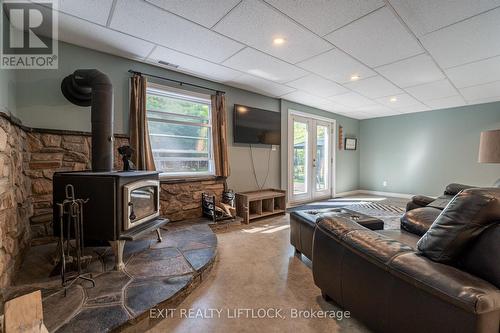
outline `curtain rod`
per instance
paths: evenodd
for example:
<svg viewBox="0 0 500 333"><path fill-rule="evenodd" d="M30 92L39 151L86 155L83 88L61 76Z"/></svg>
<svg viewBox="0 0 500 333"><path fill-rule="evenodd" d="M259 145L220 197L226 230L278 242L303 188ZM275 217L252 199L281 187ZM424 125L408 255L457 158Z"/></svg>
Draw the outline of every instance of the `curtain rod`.
<svg viewBox="0 0 500 333"><path fill-rule="evenodd" d="M137 71L131 70L127 71L132 74L142 75L159 79L171 82L176 83L182 86L184 85L198 88L213 91L217 93L225 94L225 92L223 91L218 90L199 85L189 83L172 79L170 79L165 77L159 76L152 74L144 73Z"/></svg>

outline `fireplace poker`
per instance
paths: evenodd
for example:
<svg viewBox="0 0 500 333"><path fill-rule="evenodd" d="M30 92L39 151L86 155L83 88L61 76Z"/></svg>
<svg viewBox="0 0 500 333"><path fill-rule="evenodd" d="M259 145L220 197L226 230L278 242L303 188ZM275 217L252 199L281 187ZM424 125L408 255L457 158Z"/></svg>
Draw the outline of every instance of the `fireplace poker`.
<svg viewBox="0 0 500 333"><path fill-rule="evenodd" d="M65 190L66 196L62 203L57 203L59 210L60 235L61 263L61 277L66 296L67 289L76 281L80 279L90 281L95 288L95 282L92 278L91 273L82 273L82 259L84 252L83 223L83 210L84 204L88 202L89 199L75 199L74 188L72 184L67 184ZM70 253L71 243L71 229L72 225L74 230L75 244L74 251L76 255L76 262L77 274L70 277L66 277L66 262L67 258L74 262L74 257L71 257ZM66 249L64 249L64 216L67 217L66 222L67 232Z"/></svg>

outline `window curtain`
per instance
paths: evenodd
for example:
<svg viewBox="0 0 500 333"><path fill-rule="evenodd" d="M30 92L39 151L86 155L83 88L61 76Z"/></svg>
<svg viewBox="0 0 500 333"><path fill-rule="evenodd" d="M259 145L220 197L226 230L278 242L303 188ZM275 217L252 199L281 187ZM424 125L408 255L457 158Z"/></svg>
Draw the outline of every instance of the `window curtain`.
<svg viewBox="0 0 500 333"><path fill-rule="evenodd" d="M213 144L213 148L215 168L215 175L221 177L228 177L230 173L227 142L227 122L226 103L224 94L217 92L217 94L211 96L212 126Z"/></svg>
<svg viewBox="0 0 500 333"><path fill-rule="evenodd" d="M131 79L130 113L129 125L130 141L130 145L134 150L134 155L132 156L132 160L138 170L144 170L155 171L155 166L151 146L148 127L146 111L146 90L147 82L146 78L140 75L134 75Z"/></svg>

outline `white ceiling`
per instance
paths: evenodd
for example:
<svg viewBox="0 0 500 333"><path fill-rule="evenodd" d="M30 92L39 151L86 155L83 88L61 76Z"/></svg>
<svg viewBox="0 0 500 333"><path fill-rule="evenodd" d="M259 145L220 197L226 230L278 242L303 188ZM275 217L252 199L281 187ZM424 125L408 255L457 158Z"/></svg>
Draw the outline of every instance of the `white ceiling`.
<svg viewBox="0 0 500 333"><path fill-rule="evenodd" d="M300 0L59 0L59 40L161 66L159 60L180 66L176 70L274 97L281 98L360 119L431 110L500 100L500 0ZM275 37L285 38L285 43L279 46L272 43ZM360 76L353 82L351 76Z"/></svg>

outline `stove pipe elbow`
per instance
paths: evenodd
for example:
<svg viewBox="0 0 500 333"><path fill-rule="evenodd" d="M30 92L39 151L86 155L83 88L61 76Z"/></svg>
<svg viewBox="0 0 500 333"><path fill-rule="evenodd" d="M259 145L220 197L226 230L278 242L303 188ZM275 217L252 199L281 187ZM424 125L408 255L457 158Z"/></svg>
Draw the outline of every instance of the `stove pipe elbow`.
<svg viewBox="0 0 500 333"><path fill-rule="evenodd" d="M61 84L61 90L64 96L73 104L84 107L91 106L92 149L92 171L97 172L108 172L113 170L113 88L109 77L105 74L95 69L81 69L74 72L74 73L64 78Z"/></svg>

